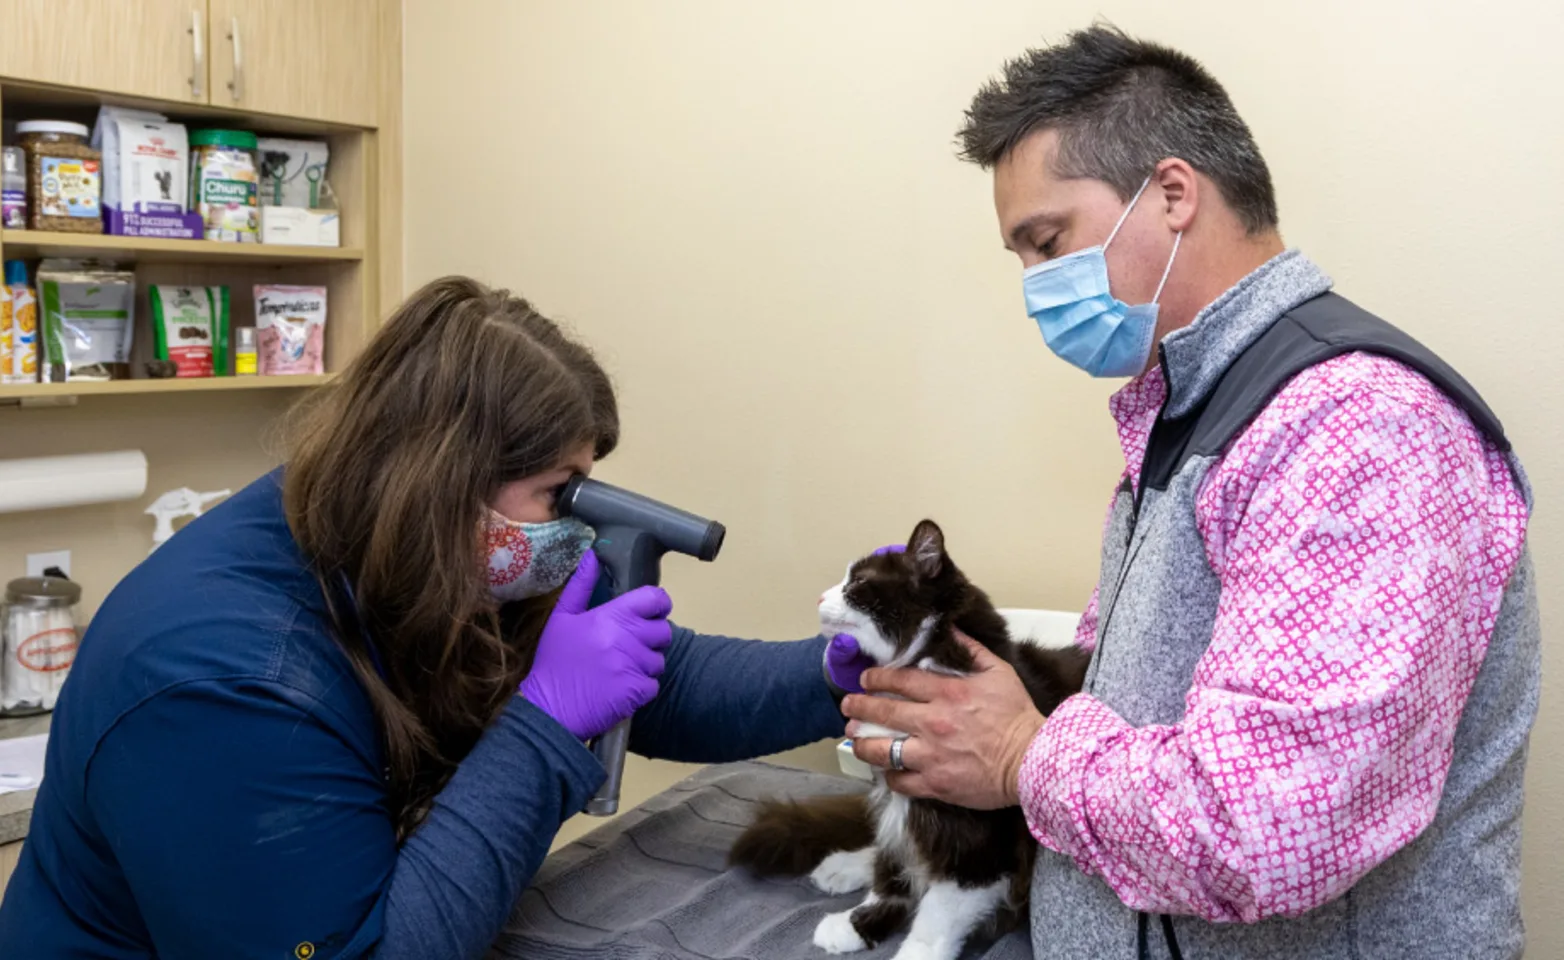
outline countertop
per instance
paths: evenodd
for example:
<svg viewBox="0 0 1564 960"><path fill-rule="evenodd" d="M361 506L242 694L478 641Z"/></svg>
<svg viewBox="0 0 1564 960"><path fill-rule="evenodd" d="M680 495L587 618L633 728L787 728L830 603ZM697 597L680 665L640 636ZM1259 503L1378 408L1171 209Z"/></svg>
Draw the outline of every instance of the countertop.
<svg viewBox="0 0 1564 960"><path fill-rule="evenodd" d="M27 790L0 794L0 845L25 839L37 790ZM44 714L36 716L15 718L0 718L0 739L28 736L48 732L50 715Z"/></svg>

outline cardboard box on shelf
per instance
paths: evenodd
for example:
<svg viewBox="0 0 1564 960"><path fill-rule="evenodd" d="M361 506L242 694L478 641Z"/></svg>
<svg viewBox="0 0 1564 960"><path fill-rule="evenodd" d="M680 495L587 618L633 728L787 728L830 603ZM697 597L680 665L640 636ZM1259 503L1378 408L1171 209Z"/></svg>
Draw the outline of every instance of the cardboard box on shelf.
<svg viewBox="0 0 1564 960"><path fill-rule="evenodd" d="M336 209L309 209L296 207L262 206L260 218L260 239L262 244L274 244L340 247L340 216Z"/></svg>

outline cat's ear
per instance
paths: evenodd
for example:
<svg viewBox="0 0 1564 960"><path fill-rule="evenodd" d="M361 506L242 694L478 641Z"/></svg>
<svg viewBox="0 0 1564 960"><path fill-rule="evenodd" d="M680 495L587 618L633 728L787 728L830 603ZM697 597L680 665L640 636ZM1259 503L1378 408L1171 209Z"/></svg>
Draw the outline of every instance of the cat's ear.
<svg viewBox="0 0 1564 960"><path fill-rule="evenodd" d="M944 570L947 564L943 535L938 525L930 520L923 520L918 524L908 541L906 551L918 574L925 579L937 578Z"/></svg>

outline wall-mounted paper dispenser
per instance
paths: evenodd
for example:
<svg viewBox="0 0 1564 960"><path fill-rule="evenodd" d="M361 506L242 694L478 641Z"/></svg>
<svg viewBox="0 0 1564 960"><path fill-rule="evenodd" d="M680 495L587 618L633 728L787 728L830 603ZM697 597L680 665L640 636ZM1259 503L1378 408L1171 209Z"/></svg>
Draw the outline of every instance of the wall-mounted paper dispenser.
<svg viewBox="0 0 1564 960"><path fill-rule="evenodd" d="M139 449L103 453L0 460L0 513L31 511L138 499L144 495L147 485L147 459Z"/></svg>

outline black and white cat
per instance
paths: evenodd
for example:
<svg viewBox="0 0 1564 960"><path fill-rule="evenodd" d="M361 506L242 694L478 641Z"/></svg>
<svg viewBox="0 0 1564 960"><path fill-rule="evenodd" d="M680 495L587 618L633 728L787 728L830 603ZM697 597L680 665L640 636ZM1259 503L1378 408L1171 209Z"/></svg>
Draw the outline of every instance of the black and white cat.
<svg viewBox="0 0 1564 960"><path fill-rule="evenodd" d="M980 811L891 793L879 772L869 795L767 804L730 852L730 861L762 876L807 874L821 891L838 894L869 888L857 908L823 917L814 934L815 944L833 955L867 949L908 928L896 960L954 960L974 931L997 937L1024 916L1035 846L1019 808ZM973 660L952 634L959 629L1013 666L1039 710L1046 715L1081 687L1088 656L1077 648L1047 649L1011 641L1005 621L982 591L970 583L948 556L940 527L927 519L916 526L904 552L867 556L849 567L845 580L822 595L818 611L825 634L852 633L862 650L879 664L961 675L971 672ZM898 732L864 727L859 737L896 736Z"/></svg>

